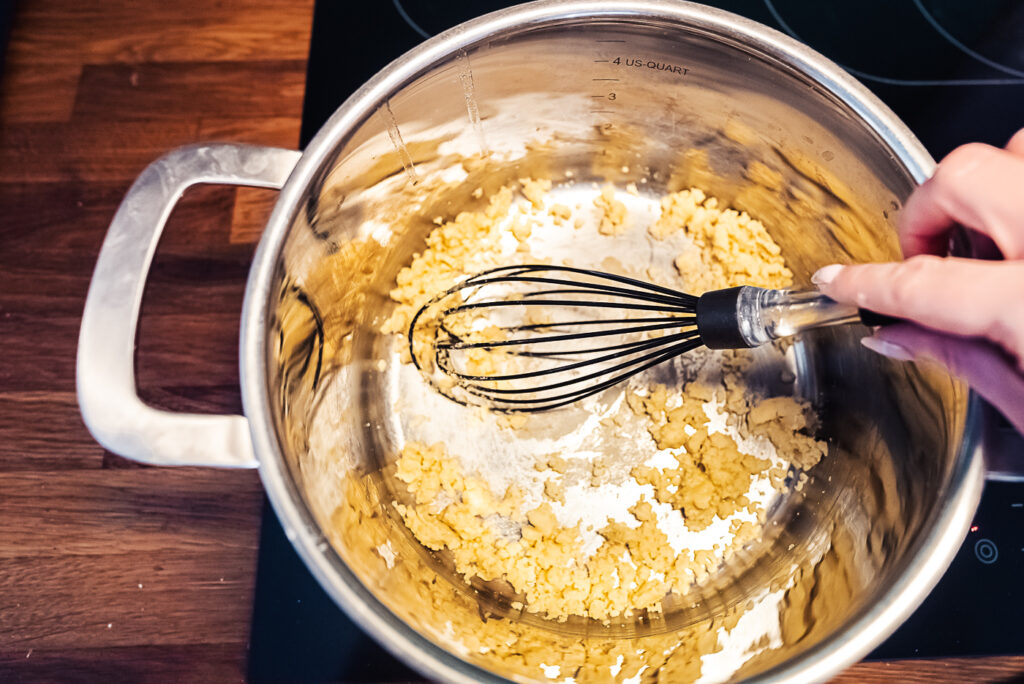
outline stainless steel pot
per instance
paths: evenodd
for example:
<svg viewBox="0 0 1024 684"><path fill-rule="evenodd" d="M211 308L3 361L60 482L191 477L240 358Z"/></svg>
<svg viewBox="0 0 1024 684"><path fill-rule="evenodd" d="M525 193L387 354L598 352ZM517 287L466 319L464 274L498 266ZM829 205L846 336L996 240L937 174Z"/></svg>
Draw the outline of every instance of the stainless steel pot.
<svg viewBox="0 0 1024 684"><path fill-rule="evenodd" d="M387 464L400 440L390 408L394 394L386 337L377 332L389 309L387 290L439 215L449 215L473 201L469 192L532 173L622 184L646 176L654 192L695 184L762 219L780 243L800 285L823 263L897 258L894 217L912 188L930 174L934 163L909 131L866 89L812 50L756 23L701 6L662 0L549 0L490 14L435 37L393 62L345 102L304 152L216 143L182 148L153 163L133 185L114 219L101 252L85 308L78 357L78 393L84 420L100 444L126 457L151 464L259 468L267 492L291 542L326 590L362 627L401 658L430 677L461 682L544 679L540 664L581 680L640 674L641 678L693 678L703 648L727 616L764 587L786 588L780 611L780 638L731 675L779 682L823 680L864 656L914 610L942 574L964 537L984 481L974 401L962 385L934 369L890 362L860 350L853 331L829 331L797 345L798 385L818 406L831 453L812 471L807 486L770 514L771 535L703 589L698 607L626 625L555 624L517 612L480 589L469 589L443 562L414 542L389 504L394 496ZM279 188L280 196L255 255L245 295L239 343L244 416L184 416L147 407L136 396L133 366L135 328L146 274L166 219L184 190L201 182Z"/></svg>

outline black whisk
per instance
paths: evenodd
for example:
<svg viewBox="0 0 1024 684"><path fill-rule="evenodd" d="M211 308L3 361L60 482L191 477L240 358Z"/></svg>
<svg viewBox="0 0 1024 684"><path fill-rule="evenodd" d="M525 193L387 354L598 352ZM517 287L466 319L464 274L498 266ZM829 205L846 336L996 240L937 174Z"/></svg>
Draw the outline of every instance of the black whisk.
<svg viewBox="0 0 1024 684"><path fill-rule="evenodd" d="M628 277L565 266L523 265L491 269L472 276L423 305L410 323L408 338L413 361L443 394L461 403L481 405L497 411L533 412L567 405L598 393L652 367L703 345L715 349L753 347L812 328L855 322L878 326L890 320L834 301L816 292L771 290L747 286L709 292L698 297Z"/></svg>

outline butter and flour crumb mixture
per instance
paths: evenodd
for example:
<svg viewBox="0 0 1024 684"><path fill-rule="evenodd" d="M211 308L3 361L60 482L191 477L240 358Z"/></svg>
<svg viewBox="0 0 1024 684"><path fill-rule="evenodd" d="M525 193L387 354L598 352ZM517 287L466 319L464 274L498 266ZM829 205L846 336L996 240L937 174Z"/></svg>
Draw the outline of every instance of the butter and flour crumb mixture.
<svg viewBox="0 0 1024 684"><path fill-rule="evenodd" d="M693 241L693 248L686 250L675 259L675 266L685 279L687 293L698 295L710 290L745 285L773 288L783 288L792 284L792 273L786 266L779 247L761 223L745 213L729 209L720 209L716 198L706 196L700 189L690 189L668 195L661 200L661 215L649 228L650 234L660 240L680 230Z"/></svg>
<svg viewBox="0 0 1024 684"><path fill-rule="evenodd" d="M395 311L382 328L383 334L394 333L404 335L416 311L437 294L451 287L466 275L486 269L508 264L506 244L513 218L509 213L514 199L513 189L505 187L490 197L488 206L483 211L459 213L453 220L444 222L427 236L427 247L422 253L415 255L410 265L400 271L390 297L397 303Z"/></svg>
<svg viewBox="0 0 1024 684"><path fill-rule="evenodd" d="M823 456L826 445L814 439L811 407L792 397L755 398L745 387L743 353L706 353L705 365L716 369L677 387L633 381L601 419L601 430L624 434L630 424L641 426L632 444L605 453L577 446L560 453L537 452L518 478L499 480L485 469L489 454L474 454L442 442L406 441L394 465L394 475L406 490L394 504L409 530L425 547L444 554L466 581L503 582L512 607L558 621L577 615L607 622L663 610L666 603L683 598L728 560L733 551L761 537L767 505L784 484L791 466L806 471ZM739 284L778 288L793 282L780 250L762 224L745 214L725 208L696 188L664 196L651 217L630 212L637 194L595 188L587 202L552 202L550 181L524 179L493 194L485 209L442 220L427 238L426 246L399 274L391 296L396 306L381 331L404 336L413 314L434 295L455 285L460 278L487 268L552 259L544 250L550 232L562 225L589 240L648 239L655 250L682 245L671 257L679 279L665 284L696 294ZM510 415L491 419L505 441L529 437L536 417ZM406 344L396 343L403 362L409 362ZM466 420L485 420L467 410ZM479 443L477 450L494 449L493 444Z"/></svg>

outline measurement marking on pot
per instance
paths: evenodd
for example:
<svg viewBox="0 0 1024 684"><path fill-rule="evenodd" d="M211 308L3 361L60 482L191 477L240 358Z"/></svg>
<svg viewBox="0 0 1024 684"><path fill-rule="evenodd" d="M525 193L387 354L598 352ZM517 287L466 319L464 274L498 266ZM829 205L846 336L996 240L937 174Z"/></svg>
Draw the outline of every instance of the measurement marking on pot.
<svg viewBox="0 0 1024 684"><path fill-rule="evenodd" d="M463 91L468 117L476 136L481 155L487 157L489 153L485 138L478 106L475 96L475 89L471 65L468 54L465 50L461 50L456 61L459 68L459 81Z"/></svg>
<svg viewBox="0 0 1024 684"><path fill-rule="evenodd" d="M385 100L384 106L378 109L378 113L384 118L387 132L390 140L398 155L403 167L407 174L410 180L414 185L418 183L418 176L412 159L399 130L396 119L391 109L390 102Z"/></svg>
<svg viewBox="0 0 1024 684"><path fill-rule="evenodd" d="M640 56L628 57L616 56L610 63L617 66L623 66L635 68L645 68L658 71L663 71L676 74L680 76L684 76L689 72L689 68Z"/></svg>
<svg viewBox="0 0 1024 684"><path fill-rule="evenodd" d="M1024 508L1024 502L1019 502L1017 503L1013 503L1012 502L1011 507L1016 508Z"/></svg>
<svg viewBox="0 0 1024 684"><path fill-rule="evenodd" d="M617 112L606 107L613 106L605 103L614 102L617 107L618 95L615 91L589 95L592 101L591 113L596 119L595 123L598 131L601 135L609 135L613 129L613 124L605 118ZM597 39L596 54L593 60L594 64L609 64L615 56L614 52L625 48L616 46L628 42L623 39ZM617 70L604 67L596 67L593 73L599 74L592 76L590 80L595 84L595 89L607 87L616 89L620 88L620 77L600 75L603 74L616 73ZM600 44L611 44L616 45L610 49Z"/></svg>

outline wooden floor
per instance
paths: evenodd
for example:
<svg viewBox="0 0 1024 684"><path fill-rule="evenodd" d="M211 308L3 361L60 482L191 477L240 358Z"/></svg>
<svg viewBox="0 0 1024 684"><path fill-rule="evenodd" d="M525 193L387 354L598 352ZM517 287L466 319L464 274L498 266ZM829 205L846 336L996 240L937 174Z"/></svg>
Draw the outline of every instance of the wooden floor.
<svg viewBox="0 0 1024 684"><path fill-rule="evenodd" d="M262 495L256 473L137 467L97 447L80 422L74 394L74 364L79 318L91 272L105 229L128 185L147 163L175 146L198 140L228 140L296 147L313 0L24 0L18 6L0 99L0 682L75 681L237 681L244 677ZM171 219L154 264L140 327L137 370L141 396L159 407L190 411L239 412L236 335L248 262L275 194L265 191L204 188L189 193ZM861 665L844 674L840 681L999 681L1024 672L1024 658Z"/></svg>

